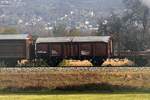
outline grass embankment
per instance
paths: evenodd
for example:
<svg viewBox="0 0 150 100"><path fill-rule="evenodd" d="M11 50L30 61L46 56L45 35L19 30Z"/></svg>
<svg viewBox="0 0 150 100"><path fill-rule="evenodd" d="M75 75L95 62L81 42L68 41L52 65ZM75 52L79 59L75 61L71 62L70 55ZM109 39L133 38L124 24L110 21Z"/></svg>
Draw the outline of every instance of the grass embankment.
<svg viewBox="0 0 150 100"><path fill-rule="evenodd" d="M150 87L150 68L98 68L94 69L89 68L85 69L78 69L74 68L72 71L72 69L64 68L59 68L49 69L39 68L38 70L34 68L30 69L31 68L27 69L18 68L16 69L1 69L0 72L0 88L6 90L14 91L23 90L27 91L30 90L48 90L46 89L53 90L60 90L73 91L71 90L78 91L93 91L112 92L118 90L120 91L125 90L123 91L129 90L142 89L140 88L149 89Z"/></svg>
<svg viewBox="0 0 150 100"><path fill-rule="evenodd" d="M90 68L84 69L70 69L68 70L67 68L63 69L62 68L46 69L41 68L37 70L37 69L34 68L30 69L22 69L16 68L18 69L0 69L0 100L149 100L150 96L150 77L150 68L100 68L96 69L94 68L91 70Z"/></svg>

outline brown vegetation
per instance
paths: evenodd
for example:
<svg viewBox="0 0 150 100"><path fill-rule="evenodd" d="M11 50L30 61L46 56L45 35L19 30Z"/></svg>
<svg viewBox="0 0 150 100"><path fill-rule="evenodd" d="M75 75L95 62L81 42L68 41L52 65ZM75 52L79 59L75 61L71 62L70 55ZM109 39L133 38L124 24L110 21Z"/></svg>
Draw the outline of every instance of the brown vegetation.
<svg viewBox="0 0 150 100"><path fill-rule="evenodd" d="M126 59L120 59L116 58L118 59L108 59L101 65L104 66L115 66L113 67L120 66L118 67L123 66L134 66L136 64L134 62L130 60L125 58Z"/></svg>
<svg viewBox="0 0 150 100"><path fill-rule="evenodd" d="M109 71L104 72L105 71L92 70L94 71L87 70L89 69L82 71L84 70L72 70L74 71L68 70L69 71L65 70L66 71L60 69L58 70L51 70L43 71L42 69L37 71L33 69L27 70L27 71L19 69L18 71L14 70L15 71L1 71L0 74L0 88L6 88L17 89L15 88L28 89L44 88L53 89L57 89L63 87L81 86L91 84L104 84L102 83L110 84L113 86L117 85L118 86L124 86L135 87L142 88L140 87L150 88L150 81L149 77L150 77L149 71L141 71L135 72L135 70L128 70L123 72L115 70L110 72L108 68L107 70Z"/></svg>
<svg viewBox="0 0 150 100"><path fill-rule="evenodd" d="M80 61L82 60L64 60L58 65L60 66L64 66L62 67L69 66L78 66L76 67L81 66L85 66L88 67L86 66L92 67L93 65L90 61L86 60Z"/></svg>

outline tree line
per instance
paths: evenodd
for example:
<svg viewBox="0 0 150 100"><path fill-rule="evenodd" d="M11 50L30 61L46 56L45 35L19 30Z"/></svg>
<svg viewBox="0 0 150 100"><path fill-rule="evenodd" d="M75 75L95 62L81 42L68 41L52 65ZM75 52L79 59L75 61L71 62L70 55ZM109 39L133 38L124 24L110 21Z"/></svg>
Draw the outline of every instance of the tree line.
<svg viewBox="0 0 150 100"><path fill-rule="evenodd" d="M124 5L125 3L125 8L122 14L115 14L113 11L110 17L104 18L100 18L99 21L99 29L97 35L111 35L113 38L115 50L119 52L122 50L137 51L145 50L149 48L150 48L150 29L149 31L150 23L150 10L147 6L140 2L140 0L123 0Z"/></svg>

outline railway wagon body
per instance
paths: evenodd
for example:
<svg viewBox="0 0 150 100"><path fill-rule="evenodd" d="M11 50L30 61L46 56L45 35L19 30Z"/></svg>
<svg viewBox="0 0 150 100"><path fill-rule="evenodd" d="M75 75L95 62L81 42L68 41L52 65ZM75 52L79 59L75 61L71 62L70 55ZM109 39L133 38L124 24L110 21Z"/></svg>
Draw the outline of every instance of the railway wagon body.
<svg viewBox="0 0 150 100"><path fill-rule="evenodd" d="M78 56L81 60L83 59L87 59L92 61L93 64L97 66L97 65L101 65L103 62L105 60L112 55L112 41L110 36L89 36L85 37L76 37L73 39L73 43L77 44L77 48L78 48L77 50ZM75 50L77 49L72 49Z"/></svg>
<svg viewBox="0 0 150 100"><path fill-rule="evenodd" d="M9 64L12 65L18 61L16 60L25 59L29 59L30 57L30 50L31 40L32 42L31 37L27 36L29 35L23 34L17 34L13 35L0 35L0 59L6 61L6 62L11 61L12 61L13 64Z"/></svg>
<svg viewBox="0 0 150 100"><path fill-rule="evenodd" d="M111 37L109 36L88 36L84 37L56 37L38 38L36 41L36 56L39 58L45 59L51 66L55 66L56 65L63 59L78 59L83 60L85 59L90 60L92 61L94 65L100 65L107 57L111 56L112 52L112 44Z"/></svg>

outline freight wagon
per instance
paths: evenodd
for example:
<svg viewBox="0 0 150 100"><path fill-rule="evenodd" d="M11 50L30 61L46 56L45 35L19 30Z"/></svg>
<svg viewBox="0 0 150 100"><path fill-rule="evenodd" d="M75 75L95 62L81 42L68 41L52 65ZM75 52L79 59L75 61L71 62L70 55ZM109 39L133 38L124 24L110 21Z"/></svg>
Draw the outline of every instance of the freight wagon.
<svg viewBox="0 0 150 100"><path fill-rule="evenodd" d="M37 58L41 58L46 60L48 64L52 66L56 66L62 59L75 59L84 60L86 59L91 61L95 66L100 65L102 64L104 60L105 60L112 55L112 41L110 36L87 36L85 37L49 37L43 38L41 37L37 38L36 43L36 50L35 50Z"/></svg>
<svg viewBox="0 0 150 100"><path fill-rule="evenodd" d="M15 65L17 62L17 60L24 59L30 59L31 51L30 53L32 40L31 36L24 34L16 34L14 35L0 35L0 61L5 61L8 65L15 66Z"/></svg>

